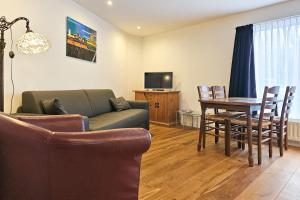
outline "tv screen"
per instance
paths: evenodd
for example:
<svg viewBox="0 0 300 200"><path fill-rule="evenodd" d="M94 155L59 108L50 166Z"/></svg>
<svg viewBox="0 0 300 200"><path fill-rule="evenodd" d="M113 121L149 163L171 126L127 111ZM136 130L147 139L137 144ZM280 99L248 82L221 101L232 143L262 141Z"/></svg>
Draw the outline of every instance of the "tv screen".
<svg viewBox="0 0 300 200"><path fill-rule="evenodd" d="M171 72L147 72L145 73L144 82L145 89L172 89L173 87L173 73Z"/></svg>

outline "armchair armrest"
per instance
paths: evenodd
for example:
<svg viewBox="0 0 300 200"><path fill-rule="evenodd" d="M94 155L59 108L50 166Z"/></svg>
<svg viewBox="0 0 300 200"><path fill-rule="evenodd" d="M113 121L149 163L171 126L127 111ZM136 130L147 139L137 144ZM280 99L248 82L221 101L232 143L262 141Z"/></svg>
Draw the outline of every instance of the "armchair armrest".
<svg viewBox="0 0 300 200"><path fill-rule="evenodd" d="M22 121L41 127L51 131L76 132L80 132L84 131L85 126L84 128L83 117L80 115L20 115L19 114L12 116L15 118L21 121Z"/></svg>
<svg viewBox="0 0 300 200"><path fill-rule="evenodd" d="M48 118L52 120L55 120L52 118L57 118L58 122L59 121L61 120L59 119L68 120L66 116L68 116L72 118L72 116L76 116L74 114L64 115L49 115L45 114L29 113L14 113L16 114L12 114L12 117L16 118L22 121L24 121L21 119L27 120L25 119L35 120L31 122L34 123L34 121L38 121L39 119L44 120L45 120ZM89 118L86 116L81 116L83 121L83 131L89 131ZM48 130L57 131L65 131L63 130L54 130L50 129ZM78 130L74 130L74 131L78 131L79 129ZM65 117L60 117L63 116ZM61 123L63 123L62 121ZM40 117L42 118L39 118Z"/></svg>
<svg viewBox="0 0 300 200"><path fill-rule="evenodd" d="M83 121L84 131L89 131L90 130L89 127L89 118L86 116L81 116Z"/></svg>
<svg viewBox="0 0 300 200"><path fill-rule="evenodd" d="M139 109L144 109L149 111L149 103L146 101L128 101L128 102L132 108Z"/></svg>
<svg viewBox="0 0 300 200"><path fill-rule="evenodd" d="M75 196L78 199L111 199L138 200L138 192L140 176L140 169L142 154L149 149L151 142L151 138L149 132L144 129L116 129L112 130L81 133L55 133L48 141L51 157L50 163L53 174L52 179L52 189L53 199L70 199Z"/></svg>
<svg viewBox="0 0 300 200"><path fill-rule="evenodd" d="M71 146L74 145L77 147L82 146L93 146L93 150L97 146L97 150L101 150L102 152L111 153L120 153L122 154L126 152L129 153L142 153L146 152L149 148L151 143L151 137L150 133L146 130L141 128L129 128L125 129L115 129L99 131L85 132L72 132L74 133L56 132L51 139L50 143L58 145L67 145Z"/></svg>

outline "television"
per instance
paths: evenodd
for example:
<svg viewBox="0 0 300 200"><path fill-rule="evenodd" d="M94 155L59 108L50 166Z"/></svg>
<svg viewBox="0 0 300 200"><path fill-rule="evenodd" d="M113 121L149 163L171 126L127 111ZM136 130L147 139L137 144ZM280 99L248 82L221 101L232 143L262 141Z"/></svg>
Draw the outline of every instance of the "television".
<svg viewBox="0 0 300 200"><path fill-rule="evenodd" d="M163 89L172 89L173 87L173 72L146 72L144 78L144 85L145 89L158 89L156 90Z"/></svg>

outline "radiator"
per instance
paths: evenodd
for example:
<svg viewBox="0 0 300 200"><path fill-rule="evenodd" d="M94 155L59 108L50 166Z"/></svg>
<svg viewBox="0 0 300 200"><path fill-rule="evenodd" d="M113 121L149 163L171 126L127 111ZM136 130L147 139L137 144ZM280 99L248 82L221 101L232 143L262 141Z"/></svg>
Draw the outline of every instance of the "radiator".
<svg viewBox="0 0 300 200"><path fill-rule="evenodd" d="M289 141L290 143L288 144L295 146L300 146L300 121L292 120L290 122L289 120L288 127L288 135Z"/></svg>
<svg viewBox="0 0 300 200"><path fill-rule="evenodd" d="M300 147L300 120L290 120L288 123L288 133L289 145ZM185 126L192 126L192 120L189 118L185 120L184 120L182 116L179 117L181 117L180 120L181 124ZM197 120L199 121L194 121L194 126L200 128L200 119L196 118L193 120Z"/></svg>

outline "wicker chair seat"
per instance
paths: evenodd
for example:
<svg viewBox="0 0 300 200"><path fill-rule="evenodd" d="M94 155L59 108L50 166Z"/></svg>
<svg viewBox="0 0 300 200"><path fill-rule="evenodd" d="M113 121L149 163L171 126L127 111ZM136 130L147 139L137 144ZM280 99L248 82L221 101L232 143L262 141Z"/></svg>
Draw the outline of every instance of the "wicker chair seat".
<svg viewBox="0 0 300 200"><path fill-rule="evenodd" d="M225 120L226 119L233 118L241 116L241 113L235 112L221 112L223 113L213 114L206 115L206 119L210 121L224 122Z"/></svg>
<svg viewBox="0 0 300 200"><path fill-rule="evenodd" d="M218 114L208 114L210 115L206 115L205 118L205 119L209 121L220 122L225 122L226 117L224 115Z"/></svg>
<svg viewBox="0 0 300 200"><path fill-rule="evenodd" d="M247 119L244 117L240 117L242 118L233 118L229 121L231 121L231 124L238 125L246 127L247 125ZM263 120L262 123L262 127L267 128L272 124L272 122L268 120ZM252 118L252 127L256 127L255 128L259 126L259 119L255 118Z"/></svg>

